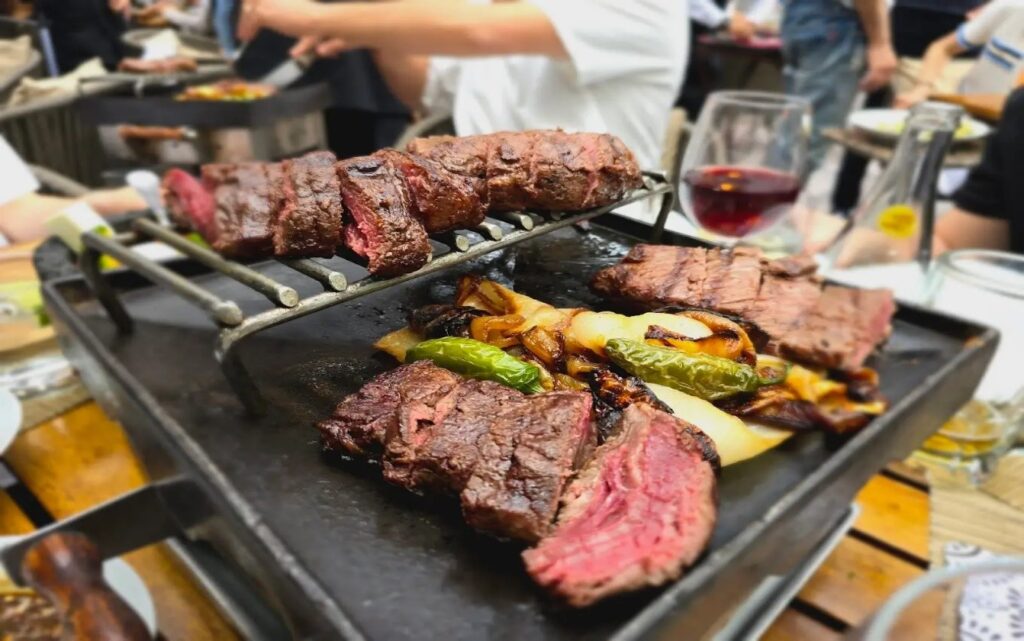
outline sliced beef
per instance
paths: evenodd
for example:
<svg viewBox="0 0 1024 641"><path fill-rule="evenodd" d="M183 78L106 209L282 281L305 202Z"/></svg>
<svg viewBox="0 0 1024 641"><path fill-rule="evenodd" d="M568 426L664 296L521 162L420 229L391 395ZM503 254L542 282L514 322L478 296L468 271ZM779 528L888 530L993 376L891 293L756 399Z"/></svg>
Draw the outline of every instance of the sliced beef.
<svg viewBox="0 0 1024 641"><path fill-rule="evenodd" d="M431 159L386 148L373 155L391 163L404 178L410 197L411 210L423 225L428 233L437 233L460 229L470 229L482 222L486 214L484 203L474 189L474 183L464 176L448 171L439 163Z"/></svg>
<svg viewBox="0 0 1024 641"><path fill-rule="evenodd" d="M162 193L170 215L174 222L181 227L198 231L205 239L211 234L216 207L213 196L198 179L183 170L175 168L167 171L162 180Z"/></svg>
<svg viewBox="0 0 1024 641"><path fill-rule="evenodd" d="M342 242L342 215L343 211L338 176L334 167L336 159L332 152L312 152L301 157L284 161L281 165L281 207L273 237L273 251L276 256L309 257L313 256L332 257Z"/></svg>
<svg viewBox="0 0 1024 641"><path fill-rule="evenodd" d="M487 161L494 140L488 136L436 136L414 139L408 144L406 149L409 153L436 161L447 171L462 176L468 180L485 207L489 207L487 183Z"/></svg>
<svg viewBox="0 0 1024 641"><path fill-rule="evenodd" d="M862 366L869 354L888 336L896 307L889 290L859 290L838 286L824 287L809 258L766 260L757 249L743 248L728 250L646 245L636 245L619 264L598 271L592 282L593 289L606 297L636 309L653 310L668 306L700 307L735 316L756 327L767 335L767 352L824 367L854 370Z"/></svg>
<svg viewBox="0 0 1024 641"><path fill-rule="evenodd" d="M429 408L450 393L463 379L459 376L428 361L419 361L392 370L374 378L355 393L342 400L335 409L331 417L317 424L324 448L364 457L376 457L381 454L387 433L396 431L400 416L407 421L420 407Z"/></svg>
<svg viewBox="0 0 1024 641"><path fill-rule="evenodd" d="M710 439L690 423L643 404L635 404L623 411L621 427L613 438L598 448L594 457L567 487L555 531L523 555L530 576L553 594L575 606L586 606L613 594L666 583L675 579L700 556L710 539L717 518L716 479L718 456Z"/></svg>
<svg viewBox="0 0 1024 641"><path fill-rule="evenodd" d="M349 159L337 163L336 170L340 181L341 195L348 218L344 233L345 245L355 253L367 259L370 273L381 276L394 276L408 273L420 268L430 259L431 249L424 226L411 212L409 194L401 175L393 164L381 157L369 156Z"/></svg>
<svg viewBox="0 0 1024 641"><path fill-rule="evenodd" d="M524 133L492 134L486 170L489 206L492 211L513 211L527 209L536 209L532 197L533 176L531 166L533 157L534 137Z"/></svg>
<svg viewBox="0 0 1024 641"><path fill-rule="evenodd" d="M275 165L254 162L250 163L204 165L201 170L204 185L212 192L216 205L215 216L209 233L202 234L214 249L227 257L240 258L256 258L269 256L273 251L274 227L277 215L281 179L280 168Z"/></svg>
<svg viewBox="0 0 1024 641"><path fill-rule="evenodd" d="M509 408L497 416L478 446L480 457L460 496L464 515L468 524L481 532L533 542L548 534L553 523L563 488L570 477L593 450L596 436L591 418L592 396L578 392L552 392L524 398L515 409Z"/></svg>

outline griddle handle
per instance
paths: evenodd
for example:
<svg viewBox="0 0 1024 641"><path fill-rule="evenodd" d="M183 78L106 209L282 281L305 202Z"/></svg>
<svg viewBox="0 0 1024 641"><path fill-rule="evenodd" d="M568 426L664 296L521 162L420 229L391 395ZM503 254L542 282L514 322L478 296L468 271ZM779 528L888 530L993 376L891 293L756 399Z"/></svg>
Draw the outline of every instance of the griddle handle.
<svg viewBox="0 0 1024 641"><path fill-rule="evenodd" d="M28 584L52 603L65 623L65 638L80 641L145 641L153 639L143 621L105 581L102 572L102 561L98 548L84 535L73 532L57 532L42 539L26 553L22 567L22 574Z"/></svg>

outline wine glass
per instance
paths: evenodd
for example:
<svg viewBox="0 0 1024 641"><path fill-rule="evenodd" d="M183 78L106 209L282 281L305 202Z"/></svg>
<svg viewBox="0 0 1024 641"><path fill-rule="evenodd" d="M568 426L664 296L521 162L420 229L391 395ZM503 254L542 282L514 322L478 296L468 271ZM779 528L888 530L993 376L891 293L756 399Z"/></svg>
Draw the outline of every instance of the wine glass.
<svg viewBox="0 0 1024 641"><path fill-rule="evenodd" d="M806 166L810 126L811 104L803 98L763 92L721 91L710 95L697 122L683 158L681 170L680 200L685 214L694 225L713 240L730 246L747 235L764 230L787 214L801 191Z"/></svg>

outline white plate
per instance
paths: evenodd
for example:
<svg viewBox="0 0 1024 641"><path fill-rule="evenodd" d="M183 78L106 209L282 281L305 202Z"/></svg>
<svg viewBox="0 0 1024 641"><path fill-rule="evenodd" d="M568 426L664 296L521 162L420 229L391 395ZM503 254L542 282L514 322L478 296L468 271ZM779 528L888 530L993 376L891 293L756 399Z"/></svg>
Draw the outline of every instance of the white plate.
<svg viewBox="0 0 1024 641"><path fill-rule="evenodd" d="M138 614L149 631L154 638L157 632L155 607L151 595L139 575L123 560L117 558L105 561L103 565L104 578L109 586ZM0 550L22 538L15 536L0 536ZM0 567L0 575L4 572Z"/></svg>
<svg viewBox="0 0 1024 641"><path fill-rule="evenodd" d="M5 388L0 388L0 454L2 456L18 434L23 416L20 402L16 396L9 390Z"/></svg>
<svg viewBox="0 0 1024 641"><path fill-rule="evenodd" d="M848 125L852 128L862 131L878 138L894 141L899 138L909 111L900 109L865 109L854 112L848 119ZM955 138L955 142L968 142L982 139L991 133L991 127L985 123L966 115L961 119L961 128Z"/></svg>

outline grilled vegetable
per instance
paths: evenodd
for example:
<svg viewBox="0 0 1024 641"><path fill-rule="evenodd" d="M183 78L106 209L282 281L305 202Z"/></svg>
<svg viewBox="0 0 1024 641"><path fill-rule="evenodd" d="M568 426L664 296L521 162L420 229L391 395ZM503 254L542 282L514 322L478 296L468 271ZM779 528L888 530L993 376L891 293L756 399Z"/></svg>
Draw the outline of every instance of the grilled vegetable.
<svg viewBox="0 0 1024 641"><path fill-rule="evenodd" d="M769 379L763 377L752 367L723 358L700 353L688 353L674 349L649 345L641 342L622 339L612 339L606 344L605 351L611 360L631 374L647 382L661 384L707 400L718 400L742 393L755 391L763 386L780 383L786 375Z"/></svg>
<svg viewBox="0 0 1024 641"><path fill-rule="evenodd" d="M535 393L545 391L540 382L541 375L540 368L511 356L499 348L469 338L453 337L445 337L421 342L406 352L406 362L421 360L430 360L442 367L471 378L495 381L527 393Z"/></svg>

